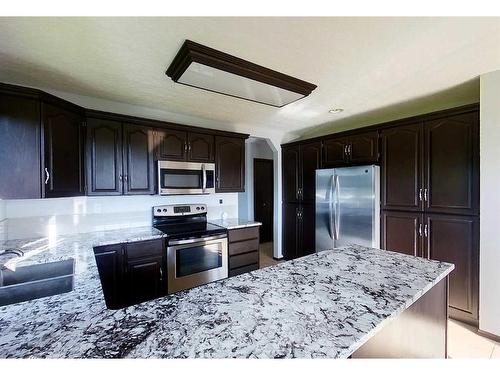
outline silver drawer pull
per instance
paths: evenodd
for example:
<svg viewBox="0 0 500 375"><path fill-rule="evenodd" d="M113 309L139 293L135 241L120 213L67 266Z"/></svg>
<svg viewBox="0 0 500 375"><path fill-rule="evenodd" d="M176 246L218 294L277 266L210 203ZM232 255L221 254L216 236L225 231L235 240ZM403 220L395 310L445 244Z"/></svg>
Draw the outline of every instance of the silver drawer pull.
<svg viewBox="0 0 500 375"><path fill-rule="evenodd" d="M47 185L50 178L50 176L49 172L47 168L45 168L46 177L45 181L45 185Z"/></svg>

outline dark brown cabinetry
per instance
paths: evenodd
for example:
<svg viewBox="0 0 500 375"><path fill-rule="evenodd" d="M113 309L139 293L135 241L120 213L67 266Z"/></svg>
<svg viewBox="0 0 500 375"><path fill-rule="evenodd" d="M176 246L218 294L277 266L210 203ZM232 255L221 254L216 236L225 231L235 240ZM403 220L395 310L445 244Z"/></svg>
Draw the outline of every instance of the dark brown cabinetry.
<svg viewBox="0 0 500 375"><path fill-rule="evenodd" d="M423 178L422 165L422 125L419 121L419 123L395 127L381 131L382 145L381 182L381 205L383 209L397 209L415 211L423 210L423 191L421 190Z"/></svg>
<svg viewBox="0 0 500 375"><path fill-rule="evenodd" d="M216 192L243 192L245 189L245 140L242 138L236 138L221 136L216 136L215 139L216 187Z"/></svg>
<svg viewBox="0 0 500 375"><path fill-rule="evenodd" d="M130 124L123 124L119 122L105 119L89 118L87 122L87 173L88 195L152 194L156 191L153 180L154 173L153 164L153 155L152 130L147 127Z"/></svg>
<svg viewBox="0 0 500 375"><path fill-rule="evenodd" d="M425 256L430 259L452 263L456 266L449 278L449 296L450 316L458 319L477 324L478 317L479 271L479 233L478 218L473 216L467 216L432 214L427 214L425 218L424 234L425 238Z"/></svg>
<svg viewBox="0 0 500 375"><path fill-rule="evenodd" d="M229 276L234 276L255 270L259 268L259 227L253 227L228 230L228 241L229 263Z"/></svg>
<svg viewBox="0 0 500 375"><path fill-rule="evenodd" d="M42 197L41 187L42 183L41 168L40 135L40 104L38 99L0 92L0 199L15 199L38 198Z"/></svg>
<svg viewBox="0 0 500 375"><path fill-rule="evenodd" d="M360 134L356 134L346 137L336 137L325 139L323 142L323 167L329 167L344 166L348 164L357 165L364 163L368 164L377 163L379 160L378 135L378 131L369 132Z"/></svg>
<svg viewBox="0 0 500 375"><path fill-rule="evenodd" d="M210 134L206 134L172 129L156 129L155 134L156 154L156 159L178 161L209 162L214 162L214 136Z"/></svg>
<svg viewBox="0 0 500 375"><path fill-rule="evenodd" d="M314 253L315 251L315 206L312 204L283 203L283 256L287 261L295 258Z"/></svg>
<svg viewBox="0 0 500 375"><path fill-rule="evenodd" d="M301 177L300 174L300 146L283 147L282 152L282 177L283 199L284 202L299 202L299 190Z"/></svg>
<svg viewBox="0 0 500 375"><path fill-rule="evenodd" d="M137 194L155 194L155 187L153 178L155 174L154 170L153 151L153 138L152 129L148 127L131 124L123 124L123 168L124 194L132 195Z"/></svg>
<svg viewBox="0 0 500 375"><path fill-rule="evenodd" d="M166 280L164 256L164 241L160 239L121 244L108 245L94 248L95 255L102 287L107 307L111 309L116 309L128 306L162 296L166 294Z"/></svg>
<svg viewBox="0 0 500 375"><path fill-rule="evenodd" d="M84 147L82 126L83 124L83 116L82 111L77 108L72 109L43 102L41 107L44 151L44 157L43 176L44 182L42 185L45 197L63 197L85 195L84 182Z"/></svg>
<svg viewBox="0 0 500 375"><path fill-rule="evenodd" d="M422 247L423 221L423 214L416 212L382 211L381 218L382 238L381 245L383 249L399 252L410 255L419 256L423 255Z"/></svg>
<svg viewBox="0 0 500 375"><path fill-rule="evenodd" d="M207 134L189 132L188 135L188 160L195 162L214 162L214 136Z"/></svg>
<svg viewBox="0 0 500 375"><path fill-rule="evenodd" d="M87 195L121 195L123 191L122 149L122 126L120 122L109 120L89 118L87 121L87 154L86 158L87 164Z"/></svg>

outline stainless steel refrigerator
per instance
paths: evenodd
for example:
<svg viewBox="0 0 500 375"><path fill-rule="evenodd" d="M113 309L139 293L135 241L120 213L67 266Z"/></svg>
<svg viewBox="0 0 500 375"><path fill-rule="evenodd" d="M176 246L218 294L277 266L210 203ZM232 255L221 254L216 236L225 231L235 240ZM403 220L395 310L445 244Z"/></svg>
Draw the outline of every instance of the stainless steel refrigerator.
<svg viewBox="0 0 500 375"><path fill-rule="evenodd" d="M316 252L348 245L355 244L376 248L380 248L380 180L379 167L374 165L338 168L330 169L320 169L316 171Z"/></svg>

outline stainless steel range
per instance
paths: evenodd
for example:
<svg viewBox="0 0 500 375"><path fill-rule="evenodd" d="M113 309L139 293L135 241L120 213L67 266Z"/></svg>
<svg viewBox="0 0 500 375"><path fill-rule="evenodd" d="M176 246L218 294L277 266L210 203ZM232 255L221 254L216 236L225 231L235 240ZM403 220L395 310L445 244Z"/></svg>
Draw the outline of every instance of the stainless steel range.
<svg viewBox="0 0 500 375"><path fill-rule="evenodd" d="M207 207L203 204L194 204L190 205L167 205L153 207L153 226L167 235L167 271L168 293L172 293L228 277L228 245L226 229L207 222Z"/></svg>

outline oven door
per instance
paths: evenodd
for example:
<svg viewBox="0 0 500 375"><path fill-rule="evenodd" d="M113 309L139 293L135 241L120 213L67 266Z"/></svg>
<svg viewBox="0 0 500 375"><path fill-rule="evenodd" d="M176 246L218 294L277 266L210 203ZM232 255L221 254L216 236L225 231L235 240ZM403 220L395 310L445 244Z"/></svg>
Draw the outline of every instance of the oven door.
<svg viewBox="0 0 500 375"><path fill-rule="evenodd" d="M226 235L219 235L200 239L202 238L194 239L169 241L167 248L167 267L168 293L172 293L228 277L228 244Z"/></svg>
<svg viewBox="0 0 500 375"><path fill-rule="evenodd" d="M196 163L184 162L158 161L158 177L159 195L189 194L206 194L215 193L215 165L212 163Z"/></svg>

